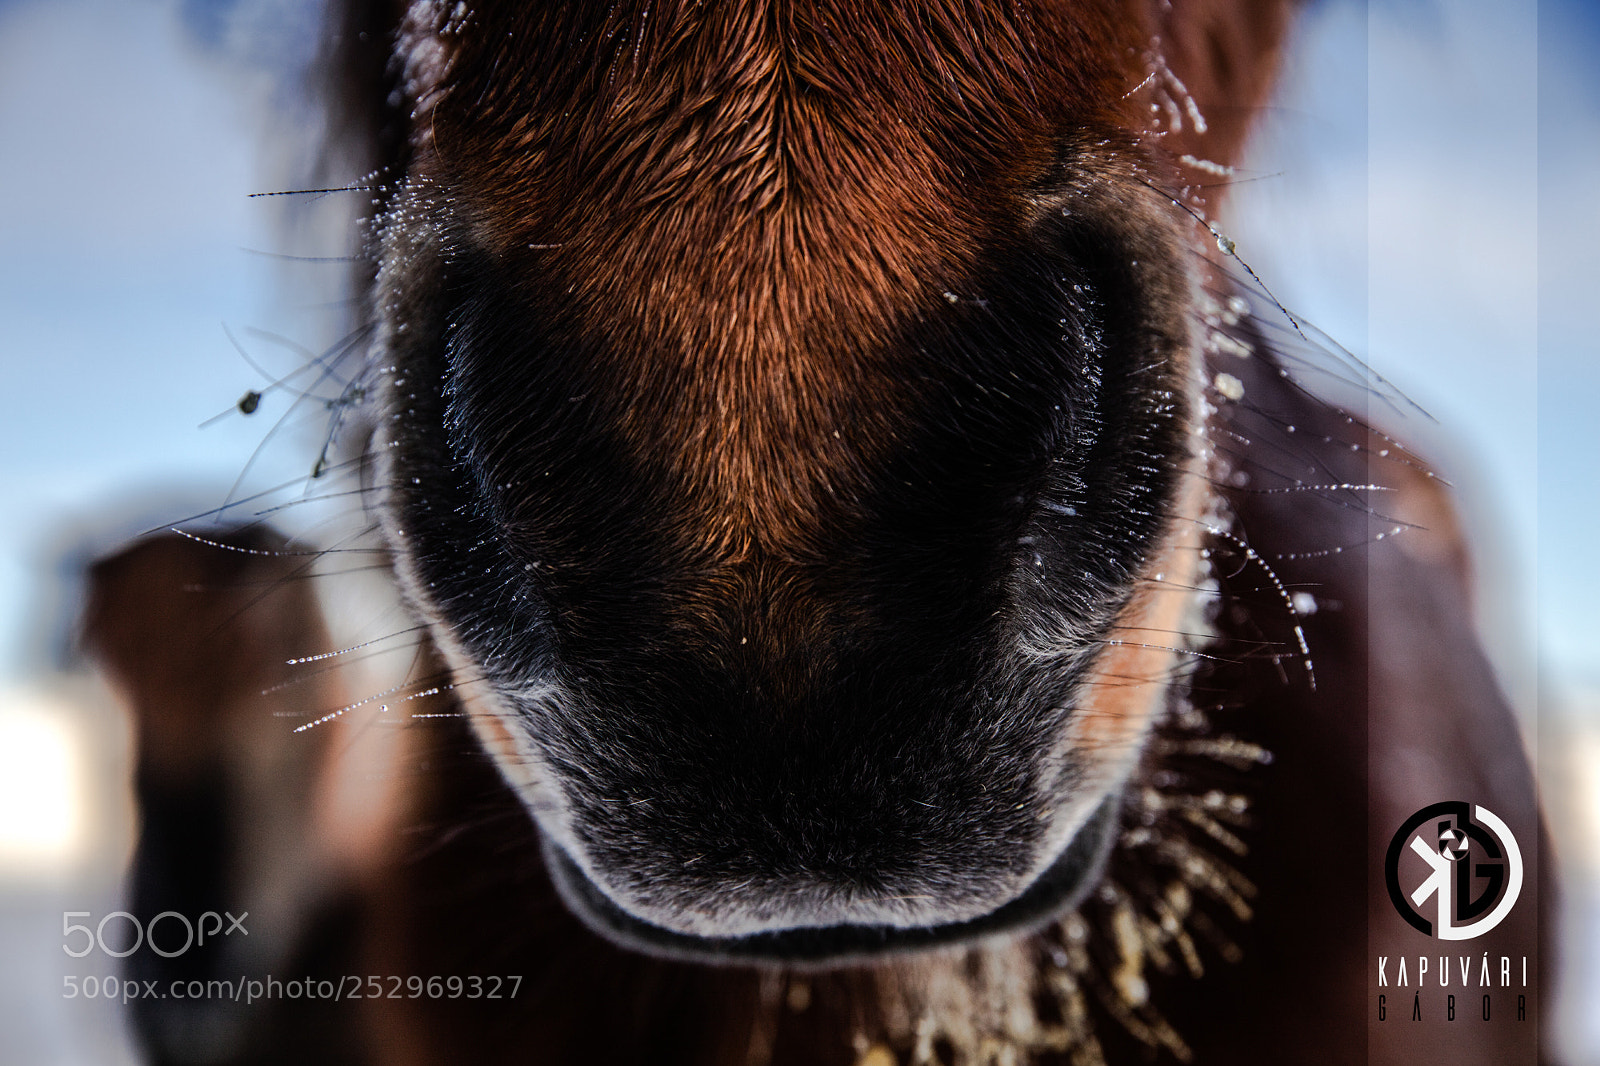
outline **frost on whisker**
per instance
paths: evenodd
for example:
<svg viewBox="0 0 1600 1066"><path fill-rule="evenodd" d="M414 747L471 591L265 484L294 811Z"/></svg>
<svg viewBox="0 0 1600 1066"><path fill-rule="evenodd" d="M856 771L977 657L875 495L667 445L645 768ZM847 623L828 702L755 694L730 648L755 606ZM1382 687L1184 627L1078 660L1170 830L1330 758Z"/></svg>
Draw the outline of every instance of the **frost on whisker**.
<svg viewBox="0 0 1600 1066"><path fill-rule="evenodd" d="M1145 54L1146 66L1149 73L1146 78L1134 91L1149 88L1152 99L1149 108L1151 130L1159 135L1182 132L1186 128L1190 128L1197 134L1206 134L1208 125L1195 100L1185 84L1168 65L1160 38L1153 38Z"/></svg>
<svg viewBox="0 0 1600 1066"><path fill-rule="evenodd" d="M1121 828L1107 879L1074 909L1030 937L893 960L873 973L882 1017L861 1024L854 1041L859 1061L934 1066L935 1062L972 1066L996 1063L1026 1064L1051 1055L1077 1066L1105 1066L1107 1029L1119 1029L1152 1052L1163 1051L1183 1063L1192 1060L1191 1049L1161 1011L1155 983L1201 979L1211 965L1237 963L1243 954L1228 930L1250 920L1256 889L1231 863L1248 850L1240 831L1251 824L1251 800L1243 790L1199 784L1219 767L1238 775L1272 761L1262 747L1215 731L1209 714L1180 701L1160 721L1124 797ZM788 975L791 988L803 975Z"/></svg>
<svg viewBox="0 0 1600 1066"><path fill-rule="evenodd" d="M1291 617L1296 617L1293 600L1285 584L1276 570L1242 538L1212 520L1194 520L1211 536L1227 542L1241 553L1247 563L1255 564L1270 582ZM1310 689L1315 692L1316 685L1315 671L1310 648L1302 625L1297 621L1292 624L1292 631L1297 643L1300 658Z"/></svg>
<svg viewBox="0 0 1600 1066"><path fill-rule="evenodd" d="M425 630L426 625L417 625L400 631L333 651L323 652L286 660L286 665L296 665L320 661L346 655L358 650L396 639L397 637Z"/></svg>
<svg viewBox="0 0 1600 1066"><path fill-rule="evenodd" d="M388 713L391 704L379 702L401 693L393 702L396 706L417 700L440 695L457 689L462 683L451 679L447 672L419 681L409 681L326 713L295 728L294 733L304 732L342 717L348 713L378 702L378 713ZM462 712L413 714L411 718L462 717ZM411 692L405 691L418 685L426 686Z"/></svg>
<svg viewBox="0 0 1600 1066"><path fill-rule="evenodd" d="M1185 166L1220 177L1231 177L1235 172L1235 168L1229 165L1218 163L1214 161L1197 157L1191 154L1184 154L1179 157L1178 161Z"/></svg>

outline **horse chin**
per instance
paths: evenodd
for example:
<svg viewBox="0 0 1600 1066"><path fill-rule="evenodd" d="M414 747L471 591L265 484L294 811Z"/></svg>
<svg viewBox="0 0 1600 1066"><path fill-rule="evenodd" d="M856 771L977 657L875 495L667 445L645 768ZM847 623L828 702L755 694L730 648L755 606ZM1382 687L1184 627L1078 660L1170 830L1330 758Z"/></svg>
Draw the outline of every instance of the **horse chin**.
<svg viewBox="0 0 1600 1066"><path fill-rule="evenodd" d="M991 938L1017 936L1045 925L1076 908L1103 876L1115 839L1122 796L1115 793L1105 796L1057 859L1017 896L988 913L964 920L925 925L854 924L804 925L737 936L701 936L675 931L642 919L619 906L587 876L561 846L545 836L542 850L546 867L562 900L592 931L625 948L660 957L700 963L766 963L821 968L871 960L885 956L964 945Z"/></svg>

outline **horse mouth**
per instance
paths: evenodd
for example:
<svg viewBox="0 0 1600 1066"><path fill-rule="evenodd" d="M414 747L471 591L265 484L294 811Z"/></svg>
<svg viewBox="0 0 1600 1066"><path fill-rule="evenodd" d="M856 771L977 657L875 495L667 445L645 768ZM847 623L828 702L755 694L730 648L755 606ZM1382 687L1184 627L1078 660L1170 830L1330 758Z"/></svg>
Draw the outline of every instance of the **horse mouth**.
<svg viewBox="0 0 1600 1066"><path fill-rule="evenodd" d="M1055 861L1020 894L988 914L962 921L919 927L859 924L796 928L725 937L702 937L669 930L628 913L602 892L557 844L545 837L543 847L546 867L562 900L592 931L619 945L646 954L691 962L756 963L822 966L868 961L883 955L954 946L992 936L1024 932L1044 924L1077 906L1101 879L1117 834L1121 796L1115 792L1105 797Z"/></svg>

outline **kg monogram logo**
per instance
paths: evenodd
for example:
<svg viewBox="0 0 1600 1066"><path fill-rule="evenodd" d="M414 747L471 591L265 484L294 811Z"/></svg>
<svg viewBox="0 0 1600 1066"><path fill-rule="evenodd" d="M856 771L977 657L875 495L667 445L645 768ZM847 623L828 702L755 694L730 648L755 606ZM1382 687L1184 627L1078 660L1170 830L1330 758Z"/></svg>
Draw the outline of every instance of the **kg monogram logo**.
<svg viewBox="0 0 1600 1066"><path fill-rule="evenodd" d="M1445 801L1426 806L1407 819L1391 840L1384 865L1388 893L1400 916L1423 934L1442 940L1468 940L1483 935L1499 925L1513 908L1522 889L1524 870L1520 848L1506 823L1487 808L1462 801ZM1408 854L1421 858L1421 865L1405 859Z"/></svg>

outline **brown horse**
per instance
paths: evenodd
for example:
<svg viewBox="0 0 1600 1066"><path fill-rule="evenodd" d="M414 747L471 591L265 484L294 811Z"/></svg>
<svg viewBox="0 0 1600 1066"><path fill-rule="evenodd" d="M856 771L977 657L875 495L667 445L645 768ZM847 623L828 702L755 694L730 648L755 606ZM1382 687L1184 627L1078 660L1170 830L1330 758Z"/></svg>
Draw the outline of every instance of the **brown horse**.
<svg viewBox="0 0 1600 1066"><path fill-rule="evenodd" d="M1461 552L1439 484L1405 448L1307 394L1271 343L1298 331L1207 220L1269 86L1290 6L1271 0L1083 0L550 4L352 3L341 29L339 131L379 176L369 246L365 493L429 662L404 692L415 726L362 763L336 675L311 696L266 669L326 640L316 603L292 584L296 549L261 531L142 545L99 567L88 633L139 714L145 831L135 881L138 914L252 898L276 921L253 955L132 960L135 975L298 974L341 993L244 1005L141 1003L141 1033L154 1061L981 1063L1136 1061L1154 1054L1221 1062L1405 1062L1425 1044L1462 1063L1531 1057L1537 1022L1398 1032L1377 1014L1376 958L1427 954L1384 891L1384 846L1407 814L1434 801L1466 798L1500 812L1532 858L1538 819L1514 727L1470 634ZM1495 954L1537 957L1533 890L1497 934ZM261 737L263 689L324 731ZM211 599L149 626L174 567ZM378 811L343 798L351 780L390 785ZM215 814L202 840L176 830L197 809Z"/></svg>

